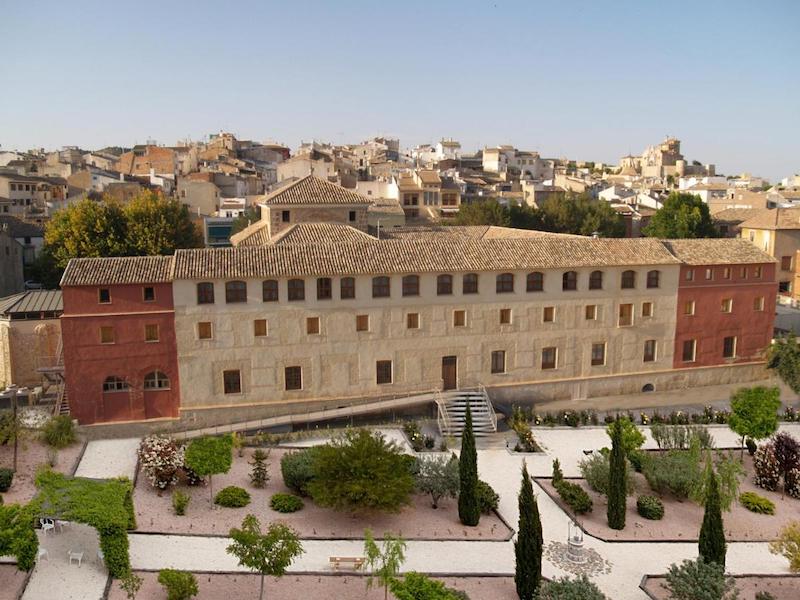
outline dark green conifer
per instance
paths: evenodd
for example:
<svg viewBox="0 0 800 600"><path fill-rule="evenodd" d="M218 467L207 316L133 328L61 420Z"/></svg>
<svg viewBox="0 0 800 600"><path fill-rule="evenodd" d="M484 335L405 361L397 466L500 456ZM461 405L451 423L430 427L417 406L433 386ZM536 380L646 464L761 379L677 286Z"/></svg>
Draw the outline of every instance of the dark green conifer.
<svg viewBox="0 0 800 600"><path fill-rule="evenodd" d="M534 600L541 582L542 568L543 536L538 504L534 495L531 481L525 463L523 468L521 489L518 498L519 512L518 535L514 544L516 561L515 576L516 589L520 600Z"/></svg>
<svg viewBox="0 0 800 600"><path fill-rule="evenodd" d="M718 563L724 570L726 559L726 546L721 509L718 481L714 470L709 466L707 473L707 491L704 516L699 538L699 554L704 561Z"/></svg>
<svg viewBox="0 0 800 600"><path fill-rule="evenodd" d="M470 526L478 525L480 517L480 508L477 496L478 475L477 470L477 458L470 406L467 404L459 464L460 488L458 502L459 518L462 524Z"/></svg>
<svg viewBox="0 0 800 600"><path fill-rule="evenodd" d="M627 480L625 450L623 444L623 435L622 424L619 418L615 421L613 428L609 475L607 519L610 528L618 530L624 529L626 516L626 490Z"/></svg>

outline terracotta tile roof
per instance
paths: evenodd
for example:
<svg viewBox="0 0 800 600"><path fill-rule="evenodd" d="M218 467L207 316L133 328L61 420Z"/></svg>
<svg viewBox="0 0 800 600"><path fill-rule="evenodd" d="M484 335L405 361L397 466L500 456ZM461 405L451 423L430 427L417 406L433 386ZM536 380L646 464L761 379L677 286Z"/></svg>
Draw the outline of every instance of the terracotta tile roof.
<svg viewBox="0 0 800 600"><path fill-rule="evenodd" d="M742 228L777 230L786 229L800 229L800 208L778 208L774 209L759 209L758 213L740 224L741 229Z"/></svg>
<svg viewBox="0 0 800 600"><path fill-rule="evenodd" d="M505 239L526 238L530 239L537 238L570 238L587 239L582 236L578 236L534 230L529 230L506 227L481 225L475 226L432 226L414 226L393 228L385 230L385 238L391 239L430 240L445 236L463 239Z"/></svg>
<svg viewBox="0 0 800 600"><path fill-rule="evenodd" d="M725 238L723 239L697 239L667 240L663 241L664 246L669 249L671 253L683 263L691 265L740 264L765 263L774 263L775 259L770 255L762 251L748 241L740 238Z"/></svg>
<svg viewBox="0 0 800 600"><path fill-rule="evenodd" d="M420 170L418 173L419 178L423 183L428 184L436 184L441 182L441 179L437 171L431 170Z"/></svg>
<svg viewBox="0 0 800 600"><path fill-rule="evenodd" d="M370 204L369 200L358 194L339 185L314 176L308 175L267 195L262 203L273 206L320 204L337 205Z"/></svg>
<svg viewBox="0 0 800 600"><path fill-rule="evenodd" d="M233 246L246 246L263 245L269 243L268 219L259 219L230 237L230 240Z"/></svg>
<svg viewBox="0 0 800 600"><path fill-rule="evenodd" d="M174 256L144 256L139 257L79 258L70 260L61 281L61 286L72 286L110 284L126 284L171 282L172 278Z"/></svg>
<svg viewBox="0 0 800 600"><path fill-rule="evenodd" d="M0 299L0 314L5 315L16 313L39 312L59 312L63 311L62 294L61 290L30 290Z"/></svg>
<svg viewBox="0 0 800 600"><path fill-rule="evenodd" d="M713 219L716 221L728 223L741 223L759 214L761 211L767 209L739 208L728 208L717 212L712 215Z"/></svg>
<svg viewBox="0 0 800 600"><path fill-rule="evenodd" d="M374 237L346 224L334 223L304 223L295 224L273 237L269 244L307 244L338 243L366 241L377 241Z"/></svg>

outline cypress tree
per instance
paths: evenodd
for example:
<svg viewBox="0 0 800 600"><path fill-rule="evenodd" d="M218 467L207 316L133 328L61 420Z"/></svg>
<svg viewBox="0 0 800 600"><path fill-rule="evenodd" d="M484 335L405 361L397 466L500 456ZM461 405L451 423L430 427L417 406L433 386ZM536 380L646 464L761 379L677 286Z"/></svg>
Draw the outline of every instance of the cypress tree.
<svg viewBox="0 0 800 600"><path fill-rule="evenodd" d="M542 529L538 505L532 487L526 464L523 464L522 483L518 498L519 514L518 535L514 543L516 564L515 573L516 590L520 600L534 600L541 582L543 542Z"/></svg>
<svg viewBox="0 0 800 600"><path fill-rule="evenodd" d="M462 438L459 468L460 488L458 502L459 518L462 524L470 526L478 525L480 517L480 509L477 496L477 484L478 480L477 469L477 458L470 406L467 404L464 429L462 433Z"/></svg>
<svg viewBox="0 0 800 600"><path fill-rule="evenodd" d="M718 481L713 468L709 463L707 477L708 477L704 516L699 537L699 554L704 561L718 563L724 570L726 559L726 546L721 509Z"/></svg>
<svg viewBox="0 0 800 600"><path fill-rule="evenodd" d="M626 462L622 433L622 424L619 418L614 422L610 460L607 517L608 523L610 528L618 530L624 529L626 516Z"/></svg>

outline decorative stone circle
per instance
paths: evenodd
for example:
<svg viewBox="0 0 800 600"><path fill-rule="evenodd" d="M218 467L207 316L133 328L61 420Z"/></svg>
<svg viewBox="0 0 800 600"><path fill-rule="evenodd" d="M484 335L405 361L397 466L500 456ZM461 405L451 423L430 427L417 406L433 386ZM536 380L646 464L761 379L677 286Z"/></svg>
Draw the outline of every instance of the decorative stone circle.
<svg viewBox="0 0 800 600"><path fill-rule="evenodd" d="M584 561L581 563L574 562L568 558L568 548L567 544L555 541L551 541L545 549L544 556L547 560L565 571L578 575L584 574L589 577L595 575L611 573L612 564L593 549L584 547L582 553Z"/></svg>

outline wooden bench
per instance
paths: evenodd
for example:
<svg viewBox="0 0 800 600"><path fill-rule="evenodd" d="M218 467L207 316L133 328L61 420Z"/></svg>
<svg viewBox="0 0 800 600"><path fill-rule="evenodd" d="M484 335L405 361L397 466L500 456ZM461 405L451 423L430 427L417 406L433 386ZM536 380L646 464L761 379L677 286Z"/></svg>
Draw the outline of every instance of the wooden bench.
<svg viewBox="0 0 800 600"><path fill-rule="evenodd" d="M329 561L334 570L339 571L341 566L349 567L350 570L360 570L363 566L365 562L365 557L337 557L331 556Z"/></svg>

